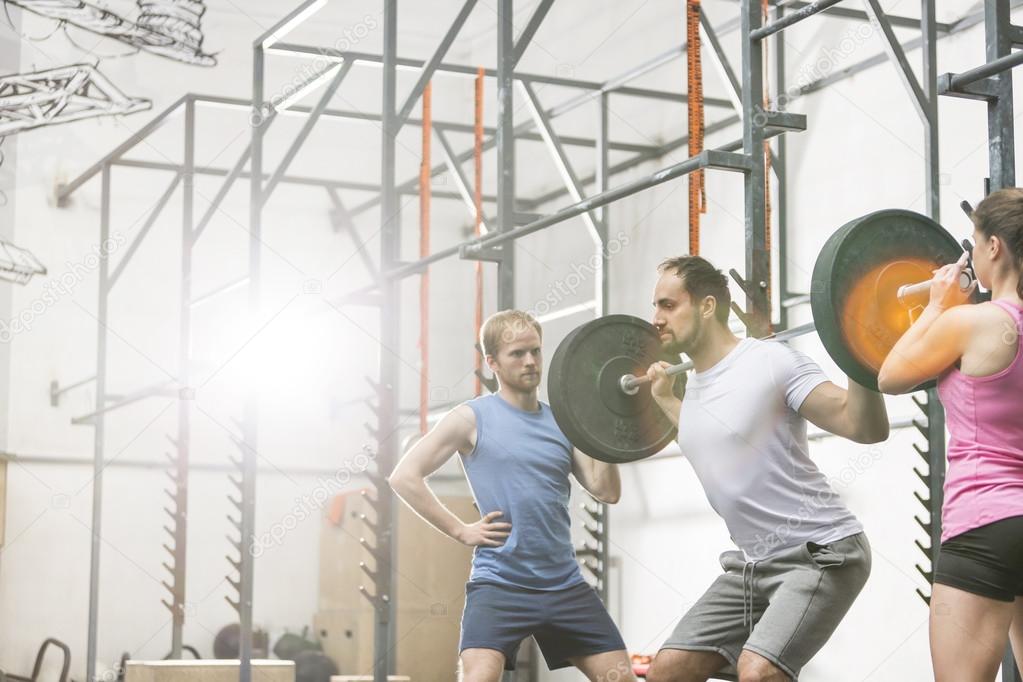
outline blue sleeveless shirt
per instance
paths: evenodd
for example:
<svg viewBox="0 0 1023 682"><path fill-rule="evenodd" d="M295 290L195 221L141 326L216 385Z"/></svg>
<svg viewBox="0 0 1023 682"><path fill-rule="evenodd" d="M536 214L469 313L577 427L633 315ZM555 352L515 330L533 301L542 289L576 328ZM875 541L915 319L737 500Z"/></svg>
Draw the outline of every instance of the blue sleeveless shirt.
<svg viewBox="0 0 1023 682"><path fill-rule="evenodd" d="M556 423L548 405L541 403L538 412L526 412L508 403L496 393L467 401L476 417L477 440L473 451L461 459L481 517L495 510L504 514L493 521L511 523L511 533L502 547L475 547L470 582L485 582L538 590L559 590L584 582L571 540L569 505L573 447Z"/></svg>

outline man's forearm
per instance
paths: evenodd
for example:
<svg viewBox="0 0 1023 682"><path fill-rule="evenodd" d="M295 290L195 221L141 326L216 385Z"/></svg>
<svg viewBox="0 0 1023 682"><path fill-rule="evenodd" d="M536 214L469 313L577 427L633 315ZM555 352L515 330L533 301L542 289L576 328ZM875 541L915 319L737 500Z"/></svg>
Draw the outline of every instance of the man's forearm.
<svg viewBox="0 0 1023 682"><path fill-rule="evenodd" d="M592 460L592 471L593 479L597 484L594 494L600 501L608 503L615 503L620 499L621 493L621 481L619 469L617 465L596 460Z"/></svg>
<svg viewBox="0 0 1023 682"><path fill-rule="evenodd" d="M457 516L444 506L423 479L399 479L391 481L391 486L395 493L418 515L429 524L442 533L462 543L461 532L465 525Z"/></svg>
<svg viewBox="0 0 1023 682"><path fill-rule="evenodd" d="M864 441L877 442L887 439L889 432L889 421L883 395L865 387L850 379L848 384L847 403L847 413L850 423L854 425Z"/></svg>

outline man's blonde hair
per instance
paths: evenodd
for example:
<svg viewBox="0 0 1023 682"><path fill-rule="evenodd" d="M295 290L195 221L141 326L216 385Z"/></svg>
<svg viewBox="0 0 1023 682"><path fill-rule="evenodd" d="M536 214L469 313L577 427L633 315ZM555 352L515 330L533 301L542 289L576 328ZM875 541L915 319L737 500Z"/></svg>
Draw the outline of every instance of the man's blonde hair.
<svg viewBox="0 0 1023 682"><path fill-rule="evenodd" d="M496 356L502 346L515 338L518 334L532 327L542 339L542 328L539 322L528 312L517 310L505 310L496 313L489 317L481 327L480 336L480 343L484 356Z"/></svg>

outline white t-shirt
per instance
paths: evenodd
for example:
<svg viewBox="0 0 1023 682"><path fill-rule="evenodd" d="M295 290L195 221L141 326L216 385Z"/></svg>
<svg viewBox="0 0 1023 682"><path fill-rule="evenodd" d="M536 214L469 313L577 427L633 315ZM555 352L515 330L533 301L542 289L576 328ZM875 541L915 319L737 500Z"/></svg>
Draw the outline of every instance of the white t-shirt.
<svg viewBox="0 0 1023 682"><path fill-rule="evenodd" d="M734 542L750 560L759 560L806 542L827 544L864 530L807 454L806 421L797 411L813 389L828 379L813 360L783 343L746 338L710 370L690 374L680 412L678 440L682 452L691 463L713 508L724 520Z"/></svg>

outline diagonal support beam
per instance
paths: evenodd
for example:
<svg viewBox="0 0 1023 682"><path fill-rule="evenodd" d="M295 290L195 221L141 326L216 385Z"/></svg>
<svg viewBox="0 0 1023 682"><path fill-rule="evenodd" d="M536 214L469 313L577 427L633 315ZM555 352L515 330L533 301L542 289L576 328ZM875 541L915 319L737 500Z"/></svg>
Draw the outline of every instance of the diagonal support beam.
<svg viewBox="0 0 1023 682"><path fill-rule="evenodd" d="M456 188L467 208L471 217L475 220L476 210L472 190L458 160L457 156L443 131L435 129L435 133L441 145L442 150L449 173L455 182ZM485 234L490 231L486 224L486 219L480 223L481 232Z"/></svg>
<svg viewBox="0 0 1023 682"><path fill-rule="evenodd" d="M417 81L408 97L397 115L397 124L399 129L403 126L416 103L420 99L427 84L431 79L471 13L477 0L466 0L441 42L434 54L424 66Z"/></svg>
<svg viewBox="0 0 1023 682"><path fill-rule="evenodd" d="M348 232L366 269L373 281L379 281L379 270L369 255L366 244L361 238L347 209L336 190L328 187L327 191L336 212L332 217L334 224Z"/></svg>
<svg viewBox="0 0 1023 682"><path fill-rule="evenodd" d="M311 113L307 118L303 126L265 187L262 196L262 205L265 206L291 164L336 93L341 84L355 63L347 60L337 72Z"/></svg>
<svg viewBox="0 0 1023 682"><path fill-rule="evenodd" d="M572 167L563 147L555 134L550 120L547 116L533 88L527 83L519 81L520 86L526 97L526 102L537 128L544 140L573 202L582 202L585 198L582 191L582 186ZM583 219L587 226L593 239L600 243L601 230L599 229L594 215L590 213L584 213Z"/></svg>
<svg viewBox="0 0 1023 682"><path fill-rule="evenodd" d="M515 42L512 58L513 67L517 65L538 29L544 20L553 3L553 0L541 0L523 31Z"/></svg>
<svg viewBox="0 0 1023 682"><path fill-rule="evenodd" d="M891 26L878 1L879 0L863 0L865 8L870 17L872 25L882 33L884 48L890 60L895 64L898 74L909 92L919 115L924 123L931 122L927 96L924 92L907 59L905 52L895 36Z"/></svg>
<svg viewBox="0 0 1023 682"><path fill-rule="evenodd" d="M741 115L742 110L741 103L741 84L730 64L718 37L705 13L701 8L699 12L700 23L704 36L711 47L712 60L720 75L728 86L728 96L736 112Z"/></svg>
<svg viewBox="0 0 1023 682"><path fill-rule="evenodd" d="M242 175L243 171L251 156L251 141L243 151L238 160L228 174L217 193L193 232L193 246L197 242L219 208L237 179Z"/></svg>
<svg viewBox="0 0 1023 682"><path fill-rule="evenodd" d="M129 263L160 215L182 179L182 175L179 171L174 177L170 184L153 208L144 225L108 279L107 292L112 289L126 267Z"/></svg>

